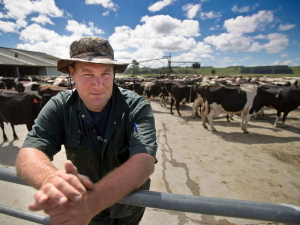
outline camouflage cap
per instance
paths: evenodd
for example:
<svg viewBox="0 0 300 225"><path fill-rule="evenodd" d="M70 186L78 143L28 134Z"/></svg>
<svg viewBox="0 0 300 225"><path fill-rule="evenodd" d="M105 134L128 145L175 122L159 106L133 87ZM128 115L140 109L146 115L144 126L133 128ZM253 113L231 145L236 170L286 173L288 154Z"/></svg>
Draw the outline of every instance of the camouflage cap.
<svg viewBox="0 0 300 225"><path fill-rule="evenodd" d="M114 65L115 71L117 73L123 73L127 67L129 63L124 63L114 60L114 53L113 49L107 40L101 37L84 37L80 39L73 42L70 46L70 59L60 59L57 63L57 70L65 73L69 73L69 66L75 62L83 62L101 64L109 64Z"/></svg>

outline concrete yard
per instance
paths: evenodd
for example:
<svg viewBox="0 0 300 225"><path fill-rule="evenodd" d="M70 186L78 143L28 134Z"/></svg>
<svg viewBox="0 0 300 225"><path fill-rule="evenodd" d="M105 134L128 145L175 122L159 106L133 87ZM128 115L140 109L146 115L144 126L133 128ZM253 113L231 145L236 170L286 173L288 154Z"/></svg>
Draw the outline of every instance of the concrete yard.
<svg viewBox="0 0 300 225"><path fill-rule="evenodd" d="M204 130L201 118L191 119L191 103L180 107L182 117L178 116L176 110L172 111L176 114L170 116L170 100L165 108L160 107L158 98L151 102L156 121L158 150L157 155L158 162L154 173L151 177L152 181L151 190L161 192L219 198L289 204L300 205L300 109L290 113L286 121L286 128L275 128L273 124L276 116L276 111L272 109L265 110L266 116L258 121L252 118L248 125L249 134L242 133L240 126L240 117L234 116L234 122L226 122L226 115L222 115L213 121L217 132L211 132L210 127ZM188 213L148 208L140 225L153 225L168 224L172 225L195 224L224 225L239 224L281 224L275 223L258 221ZM0 181L0 204L25 210L32 201L35 190L32 188ZM9 142L3 143L2 134L0 136L0 165L5 167L14 168L15 159L27 132L25 125L16 126L16 131L21 140L13 141L11 127L5 123L5 127ZM15 218L0 214L0 225L34 224ZM66 159L63 150L54 158L54 163L58 168L62 168Z"/></svg>

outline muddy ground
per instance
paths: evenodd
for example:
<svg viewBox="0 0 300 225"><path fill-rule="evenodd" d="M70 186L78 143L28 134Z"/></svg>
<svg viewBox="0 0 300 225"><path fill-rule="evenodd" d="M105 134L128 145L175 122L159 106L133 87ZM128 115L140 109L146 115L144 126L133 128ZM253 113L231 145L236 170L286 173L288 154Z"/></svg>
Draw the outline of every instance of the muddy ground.
<svg viewBox="0 0 300 225"><path fill-rule="evenodd" d="M217 132L211 132L210 126L207 130L203 128L201 118L191 119L191 103L180 107L182 115L180 118L175 110L175 115L169 115L170 107L168 102L166 109L161 107L158 100L153 100L152 106L156 121L158 149L157 154L158 162L154 173L151 177L152 181L151 190L155 191L198 196L253 201L300 205L300 109L290 113L286 122L286 128L275 128L273 124L276 116L275 110L269 109L265 110L266 116L262 119L255 121L252 117L248 127L249 134L242 133L240 126L240 117L234 116L234 122L227 122L224 114L213 121ZM168 224L172 225L195 224L227 225L234 224L280 224L276 223L258 221L170 211L148 208L140 225L150 225ZM0 181L0 204L25 210L32 199L35 189ZM20 137L20 141L13 141L10 127L5 125L10 142L4 143L0 134L0 165L13 168L16 156L27 132L25 126L16 126L16 131ZM0 214L0 224L34 224ZM61 151L55 158L55 164L62 169L65 160L64 151Z"/></svg>

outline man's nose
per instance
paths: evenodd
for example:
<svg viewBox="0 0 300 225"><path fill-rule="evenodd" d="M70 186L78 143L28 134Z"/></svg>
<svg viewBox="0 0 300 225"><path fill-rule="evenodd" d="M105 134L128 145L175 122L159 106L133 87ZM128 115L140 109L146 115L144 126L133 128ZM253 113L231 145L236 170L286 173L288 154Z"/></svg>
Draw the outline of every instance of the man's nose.
<svg viewBox="0 0 300 225"><path fill-rule="evenodd" d="M94 86L99 87L99 88L102 87L102 80L100 76L98 76L100 77L96 76L94 82Z"/></svg>

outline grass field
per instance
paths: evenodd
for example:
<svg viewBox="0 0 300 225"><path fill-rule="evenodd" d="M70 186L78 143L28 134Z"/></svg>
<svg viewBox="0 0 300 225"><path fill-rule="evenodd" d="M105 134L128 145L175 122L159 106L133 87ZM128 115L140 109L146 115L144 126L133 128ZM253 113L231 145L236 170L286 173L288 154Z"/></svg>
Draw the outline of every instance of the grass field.
<svg viewBox="0 0 300 225"><path fill-rule="evenodd" d="M290 74L241 74L241 69L236 67L228 67L226 68L201 68L197 69L191 68L173 68L174 73L173 75L179 76L192 75L197 74L208 75L212 75L211 71L213 69L216 71L214 75L242 75L243 77L256 76L262 76L267 75L271 78L282 77L300 77L300 67L290 67L294 73ZM137 76L145 77L150 76L154 76L165 75L167 74L149 74L149 69L140 69L138 70L142 73ZM132 74L125 74L130 76Z"/></svg>

